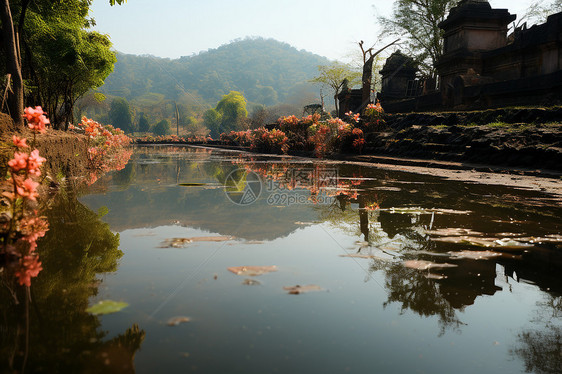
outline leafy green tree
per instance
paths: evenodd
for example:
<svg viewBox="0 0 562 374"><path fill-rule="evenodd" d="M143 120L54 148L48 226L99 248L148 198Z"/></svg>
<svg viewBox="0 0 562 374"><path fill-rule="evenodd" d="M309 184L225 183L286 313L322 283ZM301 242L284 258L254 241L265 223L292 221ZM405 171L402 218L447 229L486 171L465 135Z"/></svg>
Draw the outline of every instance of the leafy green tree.
<svg viewBox="0 0 562 374"><path fill-rule="evenodd" d="M443 31L439 28L438 24L446 18L451 8L457 4L458 0L395 0L392 17L377 17L383 28L382 35L392 35L403 36L407 38L406 46L410 55L415 58L420 65L420 69L426 76L434 78L436 77L435 63L443 53Z"/></svg>
<svg viewBox="0 0 562 374"><path fill-rule="evenodd" d="M145 116L144 113L141 113L138 122L138 131L143 132L147 132L150 130L150 126L148 120Z"/></svg>
<svg viewBox="0 0 562 374"><path fill-rule="evenodd" d="M132 121L132 117L130 107L128 101L124 98L117 98L112 101L110 110L108 114L110 123L115 127L119 128L128 133L133 132Z"/></svg>
<svg viewBox="0 0 562 374"><path fill-rule="evenodd" d="M171 127L170 123L166 120L164 119L159 122L154 126L153 131L156 135L169 135L171 132Z"/></svg>
<svg viewBox="0 0 562 374"><path fill-rule="evenodd" d="M0 14L3 41L0 45L4 52L5 72L10 75L11 93L8 98L8 109L17 126L23 126L22 114L25 99L32 105L41 104L48 111L52 123L73 121L73 106L77 99L90 89L100 86L111 71L115 60L114 54L109 51L110 43L107 37L98 33L85 31L84 28L92 25L92 21L87 18L91 0L52 1L48 0L12 0L3 0L0 4ZM110 5L121 4L126 0L110 0ZM24 79L29 89L24 97ZM59 84L53 84L54 78Z"/></svg>
<svg viewBox="0 0 562 374"><path fill-rule="evenodd" d="M220 113L214 109L210 108L203 115L203 121L204 126L208 128L210 132L211 137L216 138L220 135L220 126L222 117Z"/></svg>
<svg viewBox="0 0 562 374"><path fill-rule="evenodd" d="M246 108L246 100L240 92L232 91L228 94L223 96L223 97L218 103L215 109L209 109L204 114L204 123L209 129L213 138L219 137L221 133L242 129L247 118L248 112Z"/></svg>
<svg viewBox="0 0 562 374"><path fill-rule="evenodd" d="M350 65L337 62L333 62L332 64L318 66L319 75L312 79L311 82L320 84L331 88L334 92L334 102L337 113L338 111L338 101L337 97L344 85L344 81L347 80L350 87L361 82L361 73L354 70Z"/></svg>

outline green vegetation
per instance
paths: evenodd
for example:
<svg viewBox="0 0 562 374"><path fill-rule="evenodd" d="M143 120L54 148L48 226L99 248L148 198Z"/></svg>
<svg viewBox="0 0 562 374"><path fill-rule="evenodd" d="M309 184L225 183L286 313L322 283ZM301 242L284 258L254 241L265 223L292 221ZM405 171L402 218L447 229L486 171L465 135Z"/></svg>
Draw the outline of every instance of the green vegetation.
<svg viewBox="0 0 562 374"><path fill-rule="evenodd" d="M61 128L74 121L73 110L76 101L91 89L101 86L107 76L111 73L115 59L114 53L110 51L111 44L108 37L87 29L94 23L88 16L91 1L79 0L59 1L37 0L14 0L9 3L3 2L0 12L3 36L0 75L12 74L13 92L9 98L10 113L18 126L22 126L21 114L25 103L31 105L40 105L49 113L51 121L56 128ZM112 4L124 2L112 0Z"/></svg>
<svg viewBox="0 0 562 374"><path fill-rule="evenodd" d="M303 106L320 102L317 87L309 82L317 72L317 66L330 63L327 59L271 39L247 38L191 56L173 60L149 56L137 56L118 53L114 71L106 80L100 91L109 98L104 102L95 101L88 95L77 102L77 108L87 116L103 123L111 123L107 115L112 99L119 97L128 100L133 124L137 125L135 131L146 132L140 128L141 115L151 126L164 119L176 126L176 105L180 135L205 135L211 129L221 127L228 129L238 128L231 118L219 119L217 114L208 111L233 90L243 96L246 110L251 113L255 111L261 112L260 125L268 121L275 121L280 115L301 114Z"/></svg>
<svg viewBox="0 0 562 374"><path fill-rule="evenodd" d="M350 88L356 84L361 82L361 73L354 70L350 65L334 62L329 65L322 65L318 66L319 74L310 81L316 83L318 83L327 86L333 90L334 94L334 102L337 113L338 110L338 101L337 97L340 92L346 85Z"/></svg>
<svg viewBox="0 0 562 374"><path fill-rule="evenodd" d="M420 65L420 69L426 76L435 78L437 73L435 68L435 64L443 52L443 31L437 25L447 17L451 8L457 4L458 0L427 0L423 1L409 0L396 0L394 3L394 8L392 16L388 17L379 17L378 21L382 24L383 28L382 35L394 35L407 37L406 46L407 50L407 54L415 58Z"/></svg>
<svg viewBox="0 0 562 374"><path fill-rule="evenodd" d="M112 101L109 113L108 114L109 122L114 126L123 130L124 132L129 133L133 131L132 123L132 119L131 112L128 101L124 98L117 98Z"/></svg>
<svg viewBox="0 0 562 374"><path fill-rule="evenodd" d="M171 133L171 127L170 123L166 120L162 120L156 124L153 129L153 132L157 135L167 135Z"/></svg>

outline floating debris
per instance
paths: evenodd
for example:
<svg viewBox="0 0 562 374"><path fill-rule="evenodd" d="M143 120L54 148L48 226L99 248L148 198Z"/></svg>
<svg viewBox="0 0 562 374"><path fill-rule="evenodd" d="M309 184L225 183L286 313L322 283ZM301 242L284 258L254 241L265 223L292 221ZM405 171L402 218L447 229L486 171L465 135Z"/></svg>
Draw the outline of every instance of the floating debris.
<svg viewBox="0 0 562 374"><path fill-rule="evenodd" d="M191 321L192 320L188 317L182 316L176 316L178 317L173 317L169 319L168 318L167 325L170 326L176 326L182 323L186 323Z"/></svg>
<svg viewBox="0 0 562 374"><path fill-rule="evenodd" d="M453 252L449 252L449 253L453 258L466 259L481 260L485 260L491 258L498 257L502 256L502 254L498 252L488 251L473 251L465 250L467 251Z"/></svg>
<svg viewBox="0 0 562 374"><path fill-rule="evenodd" d="M457 214L464 215L471 214L473 211L464 211L449 209L430 208L412 207L392 207L390 208L379 209L382 211L386 211L390 213L399 214L415 214L413 215L430 214L434 213L437 214Z"/></svg>
<svg viewBox="0 0 562 374"><path fill-rule="evenodd" d="M120 311L129 305L128 303L124 302L118 302L110 300L103 300L85 310L87 312L96 315L103 315L108 314L115 313Z"/></svg>
<svg viewBox="0 0 562 374"><path fill-rule="evenodd" d="M237 275L250 276L257 276L277 271L277 267L275 265L271 266L248 266L230 267L226 269Z"/></svg>
<svg viewBox="0 0 562 374"><path fill-rule="evenodd" d="M232 236L208 236L206 237L202 237L180 238L174 238L165 240L159 248L182 248L189 244L196 242L221 242L233 240L236 238Z"/></svg>
<svg viewBox="0 0 562 374"><path fill-rule="evenodd" d="M243 279L245 280L241 283L244 285L247 285L252 286L261 285L261 282L260 282L256 280L247 278L248 279Z"/></svg>
<svg viewBox="0 0 562 374"><path fill-rule="evenodd" d="M404 261L403 264L405 267L420 270L438 269L458 267L459 266L455 264L443 263L435 263L430 261L420 260L407 260L409 261Z"/></svg>
<svg viewBox="0 0 562 374"><path fill-rule="evenodd" d="M291 286L283 287L284 290L288 291L288 294L296 295L305 293L309 292L320 291L324 291L324 289L319 286L315 285L303 285L305 286L298 285L294 285L296 286Z"/></svg>
<svg viewBox="0 0 562 374"><path fill-rule="evenodd" d="M472 229L458 228L441 228L443 229L426 230L425 233L430 235L445 236L470 236L468 235L479 236L484 235L484 234L480 232L474 231Z"/></svg>
<svg viewBox="0 0 562 374"><path fill-rule="evenodd" d="M446 275L436 274L431 273L427 273L426 275L425 273L425 277L429 279L440 280L448 278Z"/></svg>

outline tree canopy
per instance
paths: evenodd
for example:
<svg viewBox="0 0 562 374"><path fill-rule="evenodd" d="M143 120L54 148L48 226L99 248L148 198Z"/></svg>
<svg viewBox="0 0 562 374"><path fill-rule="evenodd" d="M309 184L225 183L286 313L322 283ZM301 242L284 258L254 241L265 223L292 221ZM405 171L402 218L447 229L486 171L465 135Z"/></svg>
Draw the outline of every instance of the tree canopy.
<svg viewBox="0 0 562 374"><path fill-rule="evenodd" d="M217 104L216 108L207 110L204 115L204 124L211 132L211 137L217 137L224 132L229 132L233 130L241 130L244 126L244 120L247 118L248 112L246 108L246 100L240 92L232 91L230 93L224 96Z"/></svg>
<svg viewBox="0 0 562 374"><path fill-rule="evenodd" d="M329 65L321 65L317 67L319 74L310 81L331 88L334 92L334 103L337 112L338 110L338 102L337 97L344 85L344 81L347 80L348 87L351 87L361 82L361 73L353 69L350 65L337 62L334 62Z"/></svg>
<svg viewBox="0 0 562 374"><path fill-rule="evenodd" d="M101 86L106 78L111 72L116 59L114 53L110 51L111 44L107 36L87 30L95 22L87 16L92 0L75 0L61 1L39 0L14 0L10 2L4 0L1 8L3 39L8 42L1 43L5 53L2 56L6 73L10 73L14 78L13 96L22 95L22 101L29 105L41 105L46 109L53 124L59 128L74 120L73 109L76 100L93 88ZM126 0L109 0L112 5L124 3ZM25 82L25 96L23 84L18 83L18 73ZM14 108L11 112L17 112L17 117L22 110Z"/></svg>
<svg viewBox="0 0 562 374"><path fill-rule="evenodd" d="M132 117L130 107L128 101L124 98L117 98L112 101L109 113L108 115L109 121L113 126L119 128L127 133L133 132Z"/></svg>
<svg viewBox="0 0 562 374"><path fill-rule="evenodd" d="M378 17L379 22L382 24L383 28L382 34L402 36L406 38L405 45L409 53L420 65L420 69L426 76L434 78L436 75L435 64L443 52L443 31L437 25L447 17L450 9L457 4L457 0L395 0L392 16L388 17Z"/></svg>

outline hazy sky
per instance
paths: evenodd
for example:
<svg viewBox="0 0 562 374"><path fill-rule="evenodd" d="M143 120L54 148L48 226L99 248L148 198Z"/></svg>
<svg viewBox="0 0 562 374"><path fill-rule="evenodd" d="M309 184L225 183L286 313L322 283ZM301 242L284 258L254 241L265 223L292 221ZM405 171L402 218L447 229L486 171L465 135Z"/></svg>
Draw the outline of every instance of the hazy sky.
<svg viewBox="0 0 562 374"><path fill-rule="evenodd" d="M253 36L272 38L329 58L345 60L345 56L358 49L356 42L363 40L370 46L375 43L379 33L376 22L376 15L391 15L393 0L211 0L129 0L125 5L110 7L107 0L94 0L91 14L97 22L96 30L109 34L116 50L132 54L149 54L161 57L177 58L220 46L238 38ZM530 0L490 0L492 7L509 9L511 13L522 14L529 4Z"/></svg>

